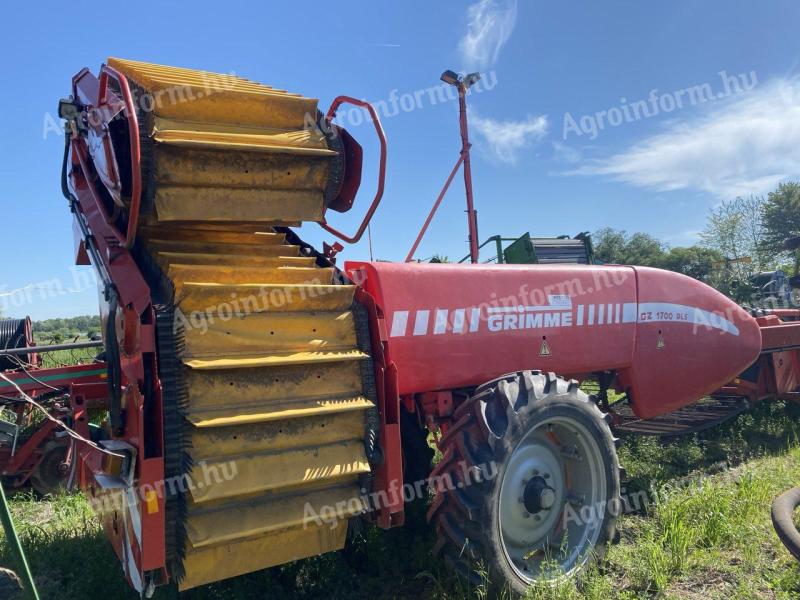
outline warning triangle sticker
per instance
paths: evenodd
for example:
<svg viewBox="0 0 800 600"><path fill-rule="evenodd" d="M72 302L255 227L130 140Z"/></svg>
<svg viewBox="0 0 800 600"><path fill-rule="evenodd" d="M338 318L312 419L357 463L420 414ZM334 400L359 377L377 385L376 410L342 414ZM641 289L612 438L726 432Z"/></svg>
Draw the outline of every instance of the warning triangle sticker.
<svg viewBox="0 0 800 600"><path fill-rule="evenodd" d="M540 348L539 356L548 356L551 354L549 346L546 340L543 339Z"/></svg>
<svg viewBox="0 0 800 600"><path fill-rule="evenodd" d="M660 350L664 348L665 344L664 340L663 335L659 334L658 340L657 343L657 349Z"/></svg>

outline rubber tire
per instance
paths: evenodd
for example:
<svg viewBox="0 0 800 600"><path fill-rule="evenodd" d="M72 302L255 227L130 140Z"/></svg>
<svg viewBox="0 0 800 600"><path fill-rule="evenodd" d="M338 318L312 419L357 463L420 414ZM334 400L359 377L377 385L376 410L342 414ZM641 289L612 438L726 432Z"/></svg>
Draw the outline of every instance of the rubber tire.
<svg viewBox="0 0 800 600"><path fill-rule="evenodd" d="M792 278L795 279L791 285L790 290L790 304L792 308L800 308L800 277L796 277Z"/></svg>
<svg viewBox="0 0 800 600"><path fill-rule="evenodd" d="M782 543L797 560L800 560L800 532L797 528L794 521L794 513L797 507L800 506L800 487L796 487L786 492L777 498L773 503L771 511L772 521L776 532Z"/></svg>
<svg viewBox="0 0 800 600"><path fill-rule="evenodd" d="M472 585L479 586L483 581L477 569L488 570L489 588L498 596L505 589L518 596L524 595L529 584L517 575L510 565L503 549L497 517L500 489L507 460L526 432L544 420L554 416L567 416L578 420L594 438L601 450L607 485L606 509L594 553L594 558L602 558L606 545L615 538L616 513L620 505L620 473L615 440L609 427L609 419L586 394L579 389L578 383L536 371L525 371L507 375L480 386L471 398L456 410L454 424L441 441L442 459L432 473L432 480L449 474L454 484L454 490L438 490L427 518L435 527L438 538L433 552L441 555L449 568ZM480 482L464 485L465 466L473 472L480 465L489 465L493 460L497 472Z"/></svg>
<svg viewBox="0 0 800 600"><path fill-rule="evenodd" d="M0 598L7 600L16 600L22 597L23 588L20 580L14 572L8 569L0 567Z"/></svg>
<svg viewBox="0 0 800 600"><path fill-rule="evenodd" d="M66 457L68 450L68 446L57 442L50 442L45 448L43 457L31 475L29 481L34 490L43 497L49 495L55 496L61 491L66 490L69 477L68 473L63 477L54 477L54 473L50 470L57 468L58 464Z"/></svg>

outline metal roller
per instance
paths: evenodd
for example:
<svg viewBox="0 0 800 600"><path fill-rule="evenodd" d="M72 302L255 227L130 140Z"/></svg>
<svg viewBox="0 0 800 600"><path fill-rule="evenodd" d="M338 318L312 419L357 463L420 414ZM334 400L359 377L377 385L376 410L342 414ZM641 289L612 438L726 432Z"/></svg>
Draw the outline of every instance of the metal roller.
<svg viewBox="0 0 800 600"><path fill-rule="evenodd" d="M31 335L31 323L29 318L23 319L0 319L0 350L5 350L25 348L33 346L33 341ZM32 361L33 354L24 354L12 356L0 354L0 371L19 369L21 362L26 364Z"/></svg>

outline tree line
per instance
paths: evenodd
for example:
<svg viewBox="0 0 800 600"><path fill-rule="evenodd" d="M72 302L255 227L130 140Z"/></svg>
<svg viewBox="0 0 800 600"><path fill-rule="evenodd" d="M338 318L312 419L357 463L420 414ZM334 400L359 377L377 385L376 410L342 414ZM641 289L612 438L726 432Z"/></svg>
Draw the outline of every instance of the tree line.
<svg viewBox="0 0 800 600"><path fill-rule="evenodd" d="M611 228L603 228L593 234L595 254L601 262L649 266L676 271L700 280L741 301L749 295L748 282L754 274L779 268L791 273L797 268L797 254L786 250L785 241L790 237L800 235L800 183L787 181L765 196L754 195L723 202L710 211L698 244L686 247L671 247L647 233L632 233Z"/></svg>
<svg viewBox="0 0 800 600"><path fill-rule="evenodd" d="M37 321L33 321L32 328L35 337L40 340L48 340L57 343L73 338L79 335L88 335L88 337L97 334L100 330L101 325L99 316L95 315L85 315L69 318L56 318Z"/></svg>

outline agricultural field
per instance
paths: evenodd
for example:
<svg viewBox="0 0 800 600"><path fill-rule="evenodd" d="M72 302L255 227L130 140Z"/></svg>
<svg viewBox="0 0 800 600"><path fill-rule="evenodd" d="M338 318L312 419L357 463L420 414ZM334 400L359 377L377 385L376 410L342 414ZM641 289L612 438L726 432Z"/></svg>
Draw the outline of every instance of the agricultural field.
<svg viewBox="0 0 800 600"><path fill-rule="evenodd" d="M88 341L98 334L100 329L100 320L98 316L78 316L80 317L51 319L33 322L33 337L37 346ZM101 349L97 348L84 348L72 350L64 350L40 354L42 366L46 368L64 365L91 362Z"/></svg>
<svg viewBox="0 0 800 600"><path fill-rule="evenodd" d="M621 449L621 460L627 470L626 494L648 500L637 503L639 509L620 518L620 541L609 549L605 562L590 570L579 582L566 582L557 589L530 589L531 599L606 599L666 598L707 599L740 598L788 599L800 596L800 568L776 539L769 517L770 502L776 495L800 481L800 405L764 404L717 429L664 444L650 438L628 439ZM205 587L180 596L192 600L271 598L384 598L433 599L490 598L485 587L469 588L449 575L443 565L429 556L434 540L424 521L424 502L411 507L407 527L386 531L363 527L345 551L317 557ZM43 598L82 599L102 591L105 598L136 598L126 585L119 564L83 497L77 494L39 500L27 491L12 496L12 510ZM0 539L0 564L11 565L8 547ZM159 590L154 597L165 600L176 596L169 590Z"/></svg>

